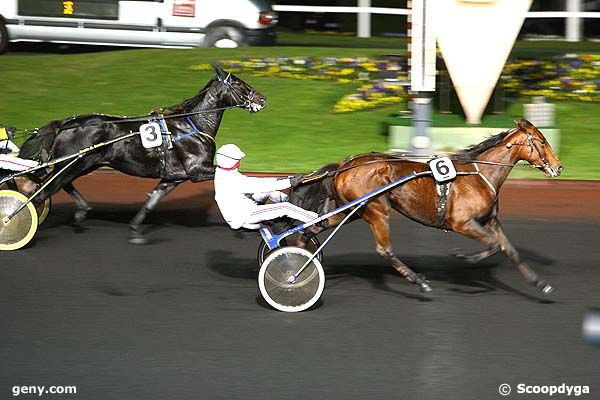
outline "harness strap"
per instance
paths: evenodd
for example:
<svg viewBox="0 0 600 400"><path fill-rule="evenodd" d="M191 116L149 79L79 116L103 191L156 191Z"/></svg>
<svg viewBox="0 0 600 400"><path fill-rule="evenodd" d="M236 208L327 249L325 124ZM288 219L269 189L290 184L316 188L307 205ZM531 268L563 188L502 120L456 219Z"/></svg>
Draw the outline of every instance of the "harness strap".
<svg viewBox="0 0 600 400"><path fill-rule="evenodd" d="M491 189L493 193L494 198L497 198L497 193L496 189L486 176L481 172L477 163L473 163L477 172L477 173Z"/></svg>
<svg viewBox="0 0 600 400"><path fill-rule="evenodd" d="M191 131L183 134L172 138L172 142L177 142L191 136L198 135L200 135L208 138L214 142L215 142L215 138L199 130L192 120L188 115L186 118L188 124L194 129Z"/></svg>
<svg viewBox="0 0 600 400"><path fill-rule="evenodd" d="M165 148L164 141L162 141L161 145L158 147L156 149L160 157L160 174L161 178L166 178L167 174L167 163L166 159L167 157L167 153ZM167 128L161 115L156 117L152 116L148 119L152 122L158 122L161 130L161 135L167 139L168 143L167 149L172 147L170 139L170 133Z"/></svg>
<svg viewBox="0 0 600 400"><path fill-rule="evenodd" d="M447 207L448 196L450 191L451 183L453 182L449 181L442 183L436 183L436 187L438 194L438 201L437 214L438 218L437 223L437 227L441 230L444 223L445 212Z"/></svg>
<svg viewBox="0 0 600 400"><path fill-rule="evenodd" d="M322 173L318 174L314 172L310 174L303 177L300 183L303 184L312 183L310 182L321 180L329 176L331 176L330 173L332 171L323 171Z"/></svg>

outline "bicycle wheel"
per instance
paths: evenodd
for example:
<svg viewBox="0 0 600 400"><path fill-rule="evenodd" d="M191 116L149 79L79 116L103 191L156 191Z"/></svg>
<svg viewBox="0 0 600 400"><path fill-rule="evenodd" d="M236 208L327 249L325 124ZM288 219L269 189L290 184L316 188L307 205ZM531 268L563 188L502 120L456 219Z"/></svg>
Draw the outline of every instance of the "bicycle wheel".
<svg viewBox="0 0 600 400"><path fill-rule="evenodd" d="M258 264L262 265L267 256L271 251L264 240L261 240L258 250L257 255ZM318 240L316 236L311 236L308 241L306 245L306 249L312 253L313 253L319 248L321 244L319 240ZM317 256L318 261L321 262L323 261L323 252L321 251ZM287 239L283 239L282 244L283 246L287 246Z"/></svg>
<svg viewBox="0 0 600 400"><path fill-rule="evenodd" d="M308 309L318 301L324 289L325 275L319 260L315 257L300 274L296 276L301 268L312 255L308 250L296 247L284 247L272 251L267 257L261 266L258 280L260 292L265 300L275 309L286 312L299 312Z"/></svg>
<svg viewBox="0 0 600 400"><path fill-rule="evenodd" d="M23 194L10 190L0 190L0 250L16 250L28 244L36 233L38 224L38 217L35 208L31 202L8 221L4 220L23 204L29 200Z"/></svg>

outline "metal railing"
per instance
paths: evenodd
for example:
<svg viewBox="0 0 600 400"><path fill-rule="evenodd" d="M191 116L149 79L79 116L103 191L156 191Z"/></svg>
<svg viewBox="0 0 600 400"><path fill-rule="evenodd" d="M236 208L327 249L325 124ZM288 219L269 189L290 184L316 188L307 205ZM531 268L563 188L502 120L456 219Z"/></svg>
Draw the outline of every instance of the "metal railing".
<svg viewBox="0 0 600 400"><path fill-rule="evenodd" d="M278 12L306 12L329 13L353 13L368 17L372 14L391 15L411 15L412 9L396 8L368 7L325 6L308 6L286 5L274 5L273 9ZM582 11L537 11L527 13L526 18L557 18L566 19L565 37L567 41L581 41L581 19L591 19L600 18L600 12ZM370 22L365 22L365 18L358 18L358 37L370 37ZM365 23L367 26L360 26Z"/></svg>

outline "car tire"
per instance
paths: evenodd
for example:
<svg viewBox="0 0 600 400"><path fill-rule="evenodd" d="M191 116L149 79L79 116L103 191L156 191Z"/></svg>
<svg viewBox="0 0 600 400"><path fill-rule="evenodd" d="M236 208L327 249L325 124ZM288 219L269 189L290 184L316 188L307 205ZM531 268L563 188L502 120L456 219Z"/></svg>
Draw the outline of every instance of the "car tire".
<svg viewBox="0 0 600 400"><path fill-rule="evenodd" d="M217 26L209 29L205 39L205 47L235 48L240 47L245 45L245 35L241 29L231 26Z"/></svg>
<svg viewBox="0 0 600 400"><path fill-rule="evenodd" d="M4 53L6 50L8 46L9 40L8 33L4 23L0 20L0 54Z"/></svg>

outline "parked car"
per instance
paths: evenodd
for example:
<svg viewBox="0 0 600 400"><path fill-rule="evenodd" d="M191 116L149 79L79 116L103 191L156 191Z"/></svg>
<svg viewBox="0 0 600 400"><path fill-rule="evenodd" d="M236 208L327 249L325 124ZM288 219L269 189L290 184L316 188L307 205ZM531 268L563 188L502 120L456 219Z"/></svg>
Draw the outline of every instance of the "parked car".
<svg viewBox="0 0 600 400"><path fill-rule="evenodd" d="M1 0L0 5L0 53L6 50L9 42L28 41L79 44L155 47L236 47L244 45L266 45L275 43L275 28L277 16L268 0L95 0Z"/></svg>

